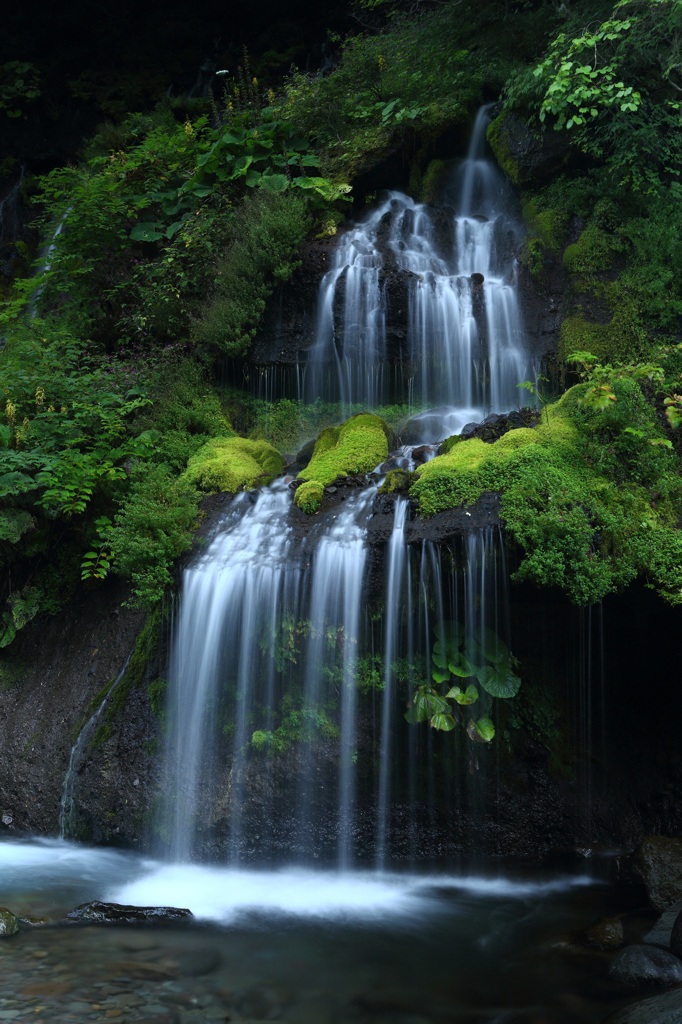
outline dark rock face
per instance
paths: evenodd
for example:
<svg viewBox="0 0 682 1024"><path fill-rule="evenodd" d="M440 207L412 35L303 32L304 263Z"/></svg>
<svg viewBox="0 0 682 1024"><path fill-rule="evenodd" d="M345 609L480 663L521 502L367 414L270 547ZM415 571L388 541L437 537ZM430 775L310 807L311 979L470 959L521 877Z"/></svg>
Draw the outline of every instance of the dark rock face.
<svg viewBox="0 0 682 1024"><path fill-rule="evenodd" d="M33 621L21 632L12 646L0 655L3 684L0 688L0 806L4 829L52 834L57 832L63 786L72 747L80 731L126 663L144 621L144 614L120 607L127 596L126 588L107 581L100 589L86 589L58 616ZM88 746L76 768L78 776L77 801L78 838L103 842L136 843L141 839L152 786L147 784L154 774L154 760L151 750L160 725L151 709L148 690L144 683L129 692L124 706L101 723L107 725L96 744Z"/></svg>
<svg viewBox="0 0 682 1024"><path fill-rule="evenodd" d="M164 923L183 921L193 918L193 914L187 909L170 907L142 907L92 901L77 907L66 916L67 923L107 924Z"/></svg>
<svg viewBox="0 0 682 1024"><path fill-rule="evenodd" d="M640 858L640 871L651 902L656 909L664 910L682 898L682 838L671 838L663 836L648 836L642 843Z"/></svg>
<svg viewBox="0 0 682 1024"><path fill-rule="evenodd" d="M670 987L682 983L682 961L671 953L657 947L642 944L629 946L616 956L609 967L609 975L629 988L656 987Z"/></svg>

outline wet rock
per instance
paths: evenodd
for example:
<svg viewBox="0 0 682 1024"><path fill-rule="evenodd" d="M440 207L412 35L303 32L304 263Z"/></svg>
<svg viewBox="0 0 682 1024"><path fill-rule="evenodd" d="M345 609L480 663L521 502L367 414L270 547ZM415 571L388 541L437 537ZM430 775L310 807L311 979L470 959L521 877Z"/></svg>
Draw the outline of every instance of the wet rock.
<svg viewBox="0 0 682 1024"><path fill-rule="evenodd" d="M514 410L504 414L492 414L480 423L469 423L464 426L459 435L461 439L478 438L488 443L492 443L512 429L535 426L539 420L540 414L537 410L525 408L520 410Z"/></svg>
<svg viewBox="0 0 682 1024"><path fill-rule="evenodd" d="M604 1024L682 1024L682 989L678 988L666 993L645 999L623 1008L607 1018Z"/></svg>
<svg viewBox="0 0 682 1024"><path fill-rule="evenodd" d="M618 917L605 918L597 922L586 930L585 939L588 945L601 949L616 949L622 947L624 940L624 932L622 920Z"/></svg>
<svg viewBox="0 0 682 1024"><path fill-rule="evenodd" d="M642 843L639 860L641 875L651 903L656 909L664 910L682 898L682 839L659 836L648 836Z"/></svg>
<svg viewBox="0 0 682 1024"><path fill-rule="evenodd" d="M653 987L668 987L682 983L682 961L671 953L658 947L640 944L628 947L615 957L609 969L609 976L630 988Z"/></svg>
<svg viewBox="0 0 682 1024"><path fill-rule="evenodd" d="M94 901L80 905L67 915L66 921L70 922L106 924L124 924L149 922L156 923L192 919L193 915L191 911L183 908L165 907L140 907Z"/></svg>
<svg viewBox="0 0 682 1024"><path fill-rule="evenodd" d="M0 907L0 937L8 937L16 934L19 930L19 920L11 911L4 907Z"/></svg>
<svg viewBox="0 0 682 1024"><path fill-rule="evenodd" d="M682 912L682 899L662 913L654 926L644 937L644 943L660 946L664 948L671 948L671 951L682 958L682 950L672 949L671 942L671 934L678 915Z"/></svg>
<svg viewBox="0 0 682 1024"><path fill-rule="evenodd" d="M302 469L306 467L310 461L312 457L317 439L313 439L305 444L296 455L296 465Z"/></svg>
<svg viewBox="0 0 682 1024"><path fill-rule="evenodd" d="M526 119L513 110L502 114L492 121L487 131L487 138L501 167L516 186L531 182L538 183L557 171L566 160L569 153L569 145L563 133L559 133L549 130L539 133L529 128Z"/></svg>
<svg viewBox="0 0 682 1024"><path fill-rule="evenodd" d="M434 455L434 448L430 445L422 445L413 449L412 454L412 458L416 466L417 465L421 465L427 462Z"/></svg>
<svg viewBox="0 0 682 1024"><path fill-rule="evenodd" d="M670 939L670 948L672 953L682 959L682 909L680 909L676 917L672 927Z"/></svg>

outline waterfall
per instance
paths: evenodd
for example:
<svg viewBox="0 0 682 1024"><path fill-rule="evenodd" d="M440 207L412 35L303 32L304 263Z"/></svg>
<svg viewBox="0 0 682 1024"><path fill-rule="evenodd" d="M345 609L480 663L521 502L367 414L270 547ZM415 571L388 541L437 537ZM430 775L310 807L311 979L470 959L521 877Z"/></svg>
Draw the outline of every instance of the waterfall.
<svg viewBox="0 0 682 1024"><path fill-rule="evenodd" d="M253 505L246 494L238 496L223 528L201 559L184 573L182 602L176 627L169 671L171 721L168 758L171 769L171 798L167 812L173 819L168 824L173 858L186 861L197 854L199 830L206 829L207 808L215 774L221 724L232 726L234 757L230 782L234 812L231 819L230 849L237 860L241 835L240 801L248 721L254 696L253 675L265 665L266 677L271 679L273 645L285 598L297 587L301 572L291 557L291 537L286 523L291 494L281 481L261 493ZM221 723L222 701L226 687L232 698L231 718ZM264 638L264 651L258 644Z"/></svg>
<svg viewBox="0 0 682 1024"><path fill-rule="evenodd" d="M237 495L205 551L185 570L169 668L169 724L164 811L159 828L169 854L180 861L216 855L233 863L333 862L342 872L367 862L382 871L398 860L417 859L444 840L437 821L446 820L456 831L457 814L478 790L475 776L482 758L469 738L474 724L463 711L455 734L441 734L403 721L418 688L432 685L434 645L447 630L486 662L486 644L509 641L504 551L499 530L471 529L448 545L412 540L408 500L377 498L377 483L337 496L338 504L308 520L292 503L288 480L280 480L256 495ZM367 216L340 236L332 266L319 284L316 339L303 374L295 378L296 394L338 402L340 419L358 407L374 408L399 392L415 402L414 432L425 444L457 432L467 422L518 405L517 384L531 373L514 278L514 254L521 236L504 178L485 155L486 108L477 119L468 155L454 175L440 207L425 206L398 192L390 192ZM394 381L389 346L392 290L397 280L405 286L404 343ZM379 502L392 502L393 520L381 573L368 528ZM492 699L481 691L480 716L492 714ZM400 465L412 466L409 446L395 455ZM265 374L262 393L271 397L275 379Z"/></svg>
<svg viewBox="0 0 682 1024"><path fill-rule="evenodd" d="M452 179L440 208L420 204L400 192L390 192L377 207L340 237L331 270L323 277L319 291L316 336L306 367L304 392L310 401L318 397L342 403L346 414L355 407L374 408L385 401L411 401L423 414L421 442L430 442L459 431L465 423L481 419L490 412L505 412L519 405L518 383L535 374L526 346L515 280L515 254L523 236L507 181L485 153L489 107L483 107L476 118L468 155ZM407 290L407 337L397 362L398 387L393 389L388 368L397 355L388 352L387 325L392 315L385 282L398 279Z"/></svg>
<svg viewBox="0 0 682 1024"><path fill-rule="evenodd" d="M407 563L407 549L405 544L404 531L408 502L400 497L395 504L394 523L387 554L385 631L384 650L384 676L379 763L379 782L377 804L377 842L376 861L381 870L386 866L390 784L392 772L391 753L395 713L394 703L395 691L392 665L398 652L398 637L402 597L404 593L403 578Z"/></svg>

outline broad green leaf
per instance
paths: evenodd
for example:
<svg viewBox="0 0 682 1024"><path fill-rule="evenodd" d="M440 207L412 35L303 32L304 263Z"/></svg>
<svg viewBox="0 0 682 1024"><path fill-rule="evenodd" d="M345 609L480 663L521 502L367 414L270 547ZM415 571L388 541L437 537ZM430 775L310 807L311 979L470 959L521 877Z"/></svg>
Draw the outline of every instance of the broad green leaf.
<svg viewBox="0 0 682 1024"><path fill-rule="evenodd" d="M159 222L141 222L134 226L129 236L132 241L156 241L165 237L164 226Z"/></svg>
<svg viewBox="0 0 682 1024"><path fill-rule="evenodd" d="M452 687L446 695L447 698L453 699L459 704L463 706L470 705L477 701L479 696L477 688L471 683L464 692L457 686Z"/></svg>
<svg viewBox="0 0 682 1024"><path fill-rule="evenodd" d="M437 713L431 718L430 723L431 727L437 730L444 731L450 731L455 728L456 724L455 720L452 715L444 713Z"/></svg>
<svg viewBox="0 0 682 1024"><path fill-rule="evenodd" d="M451 674L460 678L467 678L475 674L475 669L469 661L464 655L457 652L457 657L448 661L448 667Z"/></svg>
<svg viewBox="0 0 682 1024"><path fill-rule="evenodd" d="M437 683L441 684L449 681L450 677L450 673L448 669L441 669L437 668L432 671L432 679Z"/></svg>
<svg viewBox="0 0 682 1024"><path fill-rule="evenodd" d="M484 717L474 721L470 722L467 728L467 732L470 738L479 742L489 742L495 737L495 728L493 723L490 718Z"/></svg>
<svg viewBox="0 0 682 1024"><path fill-rule="evenodd" d="M263 174L259 183L260 186L267 191L278 193L282 192L288 189L290 184L289 180L285 174Z"/></svg>
<svg viewBox="0 0 682 1024"><path fill-rule="evenodd" d="M486 666L478 671L477 677L481 685L491 696L506 699L513 698L518 693L521 683L520 678L514 674L509 662L494 667Z"/></svg>

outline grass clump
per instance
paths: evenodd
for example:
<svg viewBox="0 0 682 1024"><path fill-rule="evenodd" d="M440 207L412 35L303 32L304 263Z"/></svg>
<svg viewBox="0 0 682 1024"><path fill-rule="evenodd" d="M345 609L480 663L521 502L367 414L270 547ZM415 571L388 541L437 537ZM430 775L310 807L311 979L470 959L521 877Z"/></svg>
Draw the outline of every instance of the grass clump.
<svg viewBox="0 0 682 1024"><path fill-rule="evenodd" d="M284 459L276 449L265 441L256 441L238 437L218 437L210 440L190 459L182 479L204 491L222 491L232 493L245 489L249 489L268 483L284 469Z"/></svg>

